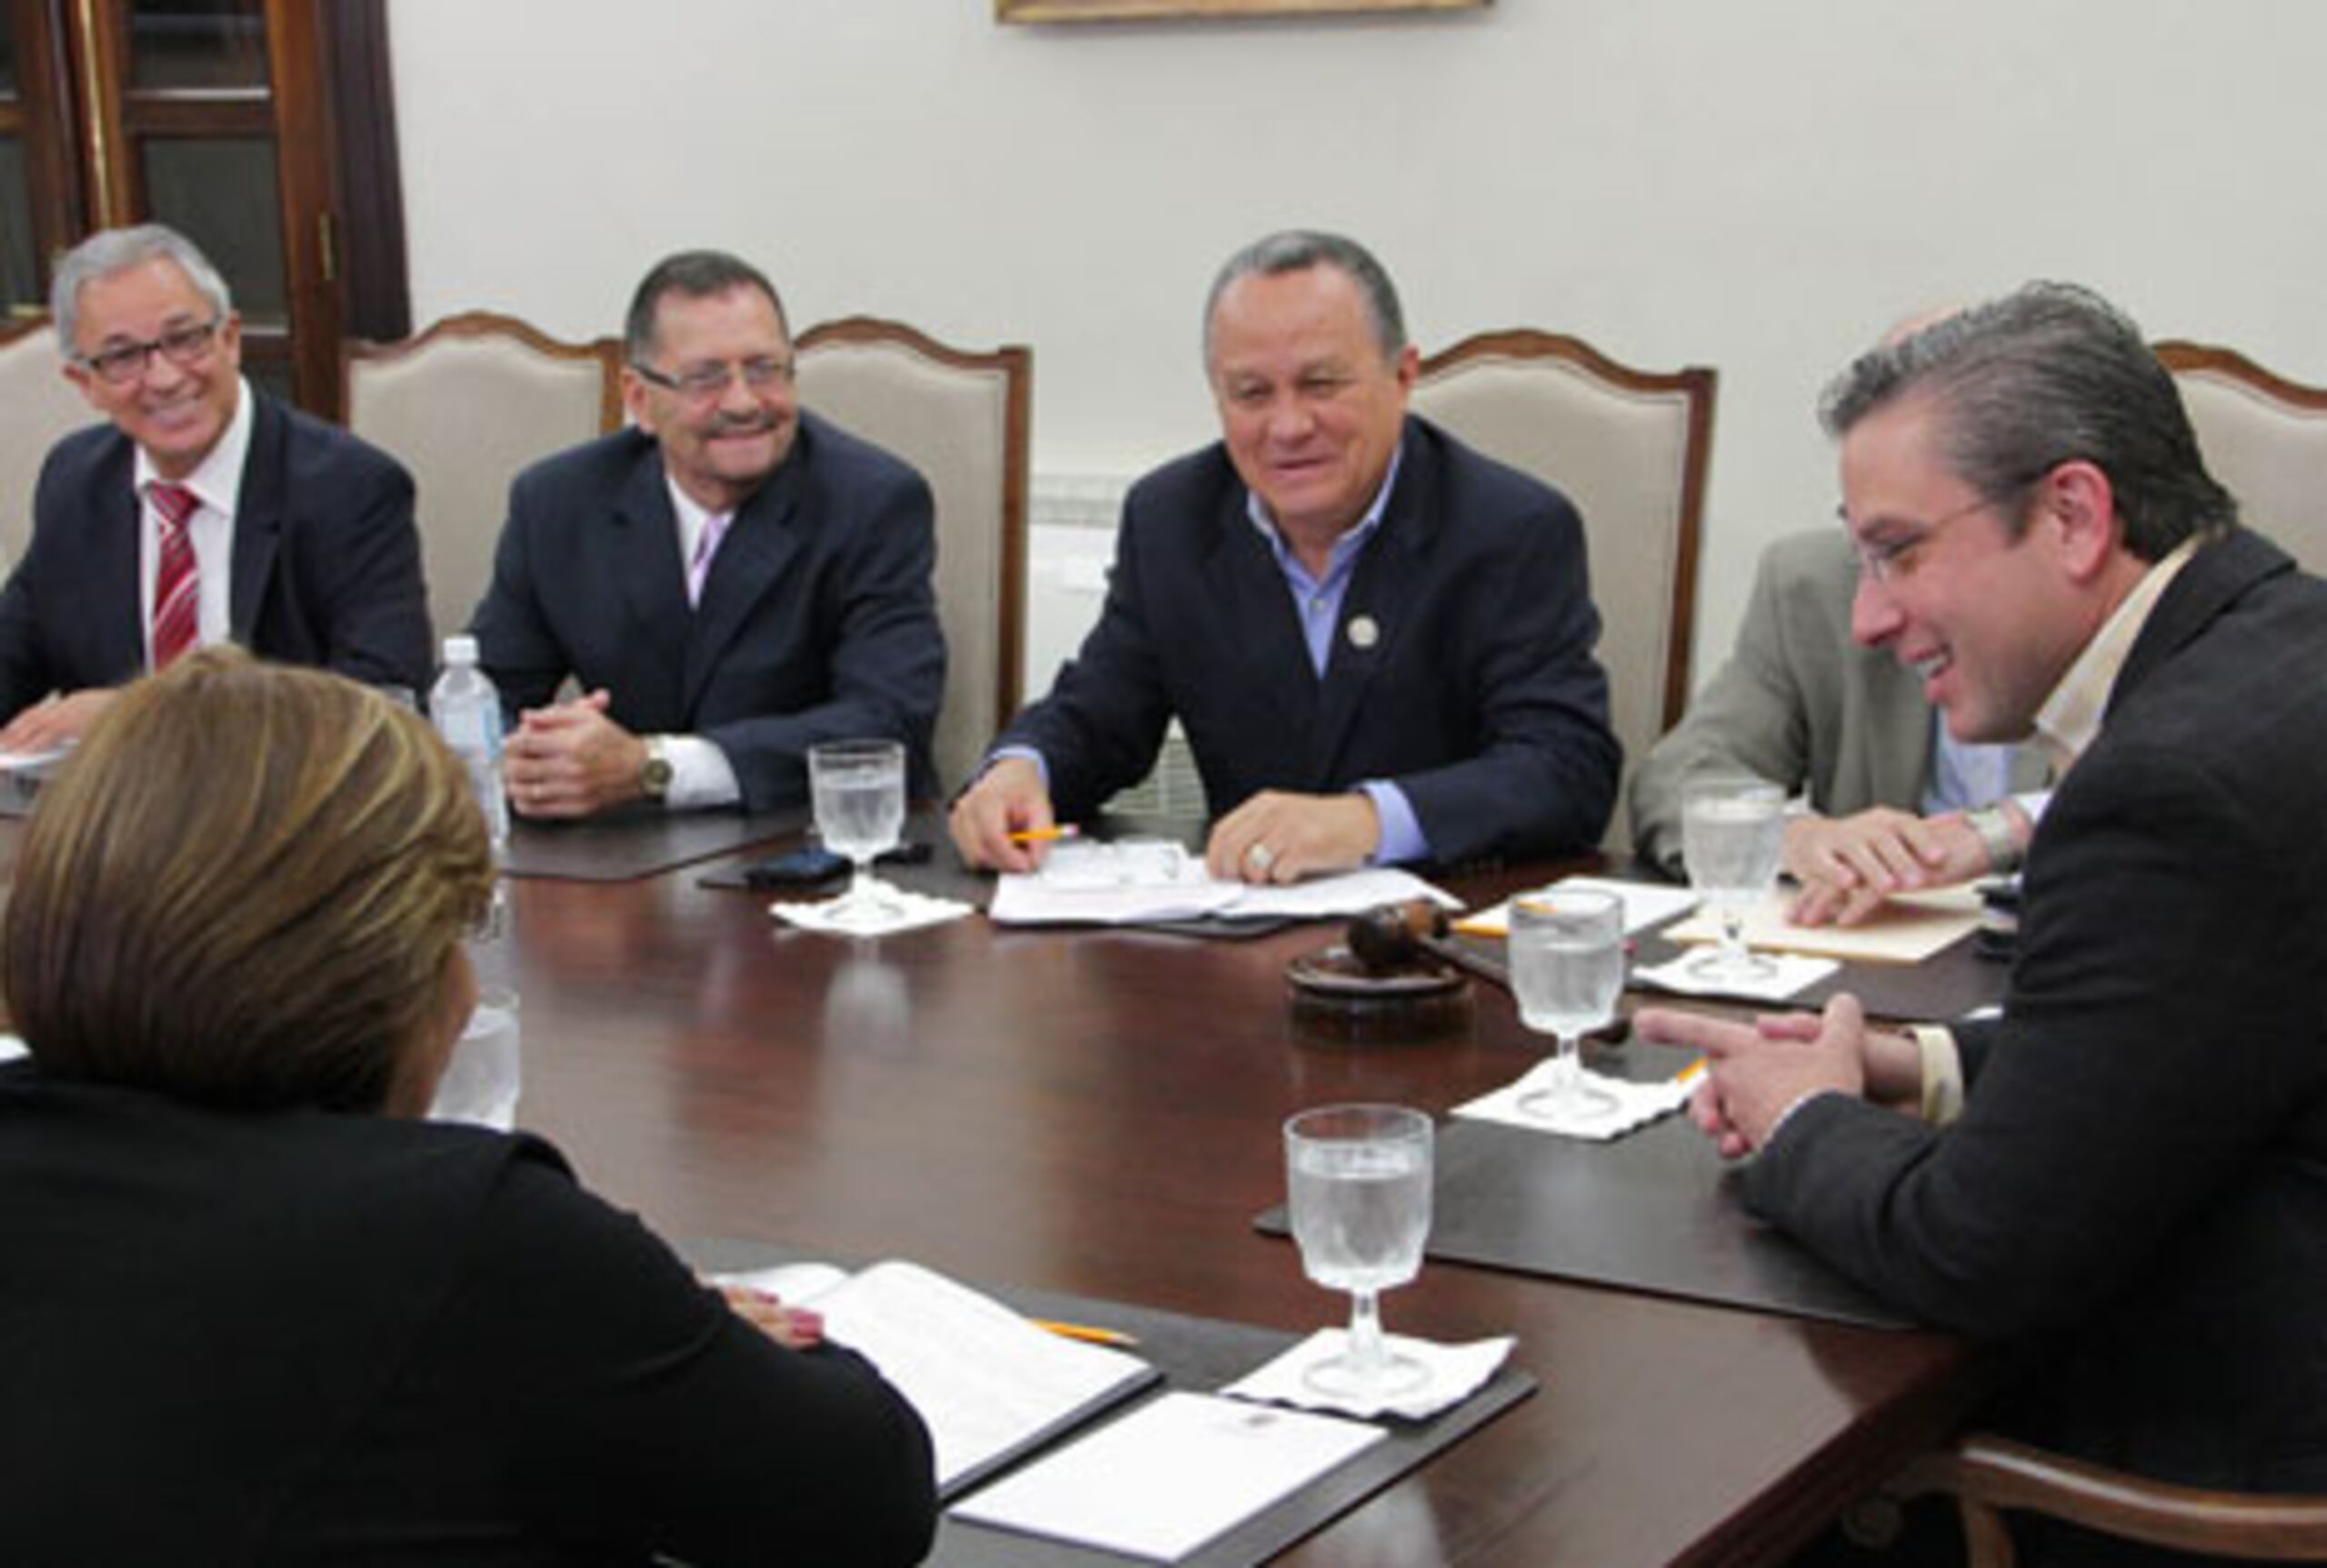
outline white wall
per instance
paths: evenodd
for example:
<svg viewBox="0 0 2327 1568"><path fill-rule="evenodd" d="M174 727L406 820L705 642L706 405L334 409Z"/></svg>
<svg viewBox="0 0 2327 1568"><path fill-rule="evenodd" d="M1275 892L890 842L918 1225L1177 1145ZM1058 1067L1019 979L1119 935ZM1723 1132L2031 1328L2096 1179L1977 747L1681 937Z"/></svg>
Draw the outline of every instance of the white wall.
<svg viewBox="0 0 2327 1568"><path fill-rule="evenodd" d="M662 252L695 244L736 248L775 275L796 324L857 310L901 317L965 346L1024 341L1035 348L1037 472L1133 469L1209 438L1213 424L1196 359L1197 313L1212 269L1242 241L1293 223L1347 229L1375 247L1402 285L1415 340L1428 350L1480 329L1527 324L1573 332L1643 368L1710 363L1723 375L1699 632L1701 676L1730 641L1754 557L1769 536L1830 518L1833 477L1810 411L1823 378L1898 315L2044 274L2092 282L2134 313L2150 333L2228 342L2293 378L2327 384L2327 205L2314 170L2327 142L2327 7L2313 0L1506 0L1467 15L1033 28L996 25L987 0L400 0L390 9L416 319L475 306L512 311L566 337L612 331L634 278Z"/></svg>

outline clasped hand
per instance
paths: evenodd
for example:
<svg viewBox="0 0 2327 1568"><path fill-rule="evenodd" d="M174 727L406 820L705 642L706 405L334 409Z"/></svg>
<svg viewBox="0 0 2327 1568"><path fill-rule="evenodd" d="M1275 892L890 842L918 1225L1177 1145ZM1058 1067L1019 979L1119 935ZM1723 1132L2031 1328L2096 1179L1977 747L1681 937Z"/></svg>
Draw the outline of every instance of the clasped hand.
<svg viewBox="0 0 2327 1568"><path fill-rule="evenodd" d="M1728 1159L1762 1148L1786 1111L1806 1096L1832 1090L1897 1108L1915 1104L1920 1096L1920 1056L1911 1037L1869 1029L1856 997L1841 994L1829 1001L1822 1014L1762 1014L1744 1022L1663 1008L1642 1009L1633 1019L1636 1034L1644 1040L1693 1048L1705 1054L1708 1069L1689 1106L1692 1119Z"/></svg>
<svg viewBox="0 0 2327 1568"><path fill-rule="evenodd" d="M524 712L504 743L504 782L513 807L526 817L577 818L641 796L644 743L605 715L611 694L602 688L573 701Z"/></svg>
<svg viewBox="0 0 2327 1568"><path fill-rule="evenodd" d="M1987 846L1960 813L1927 818L1893 808L1876 807L1839 818L1805 814L1788 824L1783 848L1783 867L1802 886L1789 917L1798 925L1854 924L1867 918L1893 894L1956 884L1983 874L1990 868Z"/></svg>

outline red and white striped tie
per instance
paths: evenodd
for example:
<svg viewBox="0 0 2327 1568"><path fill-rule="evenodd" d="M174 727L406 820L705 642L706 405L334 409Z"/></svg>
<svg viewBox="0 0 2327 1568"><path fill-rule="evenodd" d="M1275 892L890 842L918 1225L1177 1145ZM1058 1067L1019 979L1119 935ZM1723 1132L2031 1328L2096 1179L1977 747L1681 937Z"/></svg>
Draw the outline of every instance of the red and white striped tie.
<svg viewBox="0 0 2327 1568"><path fill-rule="evenodd" d="M162 525L151 624L152 668L157 672L196 644L199 629L199 585L196 562L188 527L201 503L195 494L183 485L155 482L147 493Z"/></svg>

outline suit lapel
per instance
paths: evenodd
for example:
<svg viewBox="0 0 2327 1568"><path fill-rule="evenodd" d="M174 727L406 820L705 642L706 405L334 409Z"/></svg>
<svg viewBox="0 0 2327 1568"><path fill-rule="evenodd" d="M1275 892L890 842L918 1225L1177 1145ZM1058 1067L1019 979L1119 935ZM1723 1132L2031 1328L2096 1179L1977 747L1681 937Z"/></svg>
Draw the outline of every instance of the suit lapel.
<svg viewBox="0 0 2327 1568"><path fill-rule="evenodd" d="M2161 595L2129 651L2110 693L2103 718L2155 668L2199 634L2260 579L2294 569L2292 558L2262 536L2240 527L2221 539L2202 545Z"/></svg>
<svg viewBox="0 0 2327 1568"><path fill-rule="evenodd" d="M683 701L691 714L728 645L750 623L758 605L773 590L801 546L800 501L804 487L803 468L811 459L811 437L804 425L794 448L766 484L739 508L707 571L700 602L691 613L684 664Z"/></svg>
<svg viewBox="0 0 2327 1568"><path fill-rule="evenodd" d="M1305 770L1313 788L1334 774L1334 765L1361 712L1366 690L1393 653L1406 624L1405 610L1423 575L1428 549L1437 530L1437 477L1434 449L1414 436L1414 424L1408 421L1397 476L1378 529L1362 551L1329 644Z"/></svg>
<svg viewBox="0 0 2327 1568"><path fill-rule="evenodd" d="M1232 483L1214 521L1213 536L1206 552L1205 577L1221 587L1222 614L1217 624L1237 629L1229 644L1212 652L1231 664L1229 679L1255 687L1282 718L1288 738L1306 734L1315 714L1318 685L1285 579L1269 542L1263 538L1248 514L1245 487ZM1173 628L1155 627L1151 632L1160 638L1174 634Z"/></svg>
<svg viewBox="0 0 2327 1568"><path fill-rule="evenodd" d="M677 525L658 445L646 439L605 520L612 535L607 554L621 600L626 607L626 634L640 639L641 646L624 651L617 663L623 670L672 672L679 669L691 617L677 544ZM667 673L650 678L652 687L675 697L674 684Z"/></svg>
<svg viewBox="0 0 2327 1568"><path fill-rule="evenodd" d="M117 679L131 679L145 669L148 606L143 603L140 578L140 554L143 506L135 488L132 444L122 436L96 486L96 525L88 541L93 595L87 605L87 634L95 649L91 669L119 673Z"/></svg>
<svg viewBox="0 0 2327 1568"><path fill-rule="evenodd" d="M278 555L285 509L285 454L289 434L287 417L272 401L253 391L254 418L233 525L229 595L229 624L232 640L245 647L253 646L255 622Z"/></svg>

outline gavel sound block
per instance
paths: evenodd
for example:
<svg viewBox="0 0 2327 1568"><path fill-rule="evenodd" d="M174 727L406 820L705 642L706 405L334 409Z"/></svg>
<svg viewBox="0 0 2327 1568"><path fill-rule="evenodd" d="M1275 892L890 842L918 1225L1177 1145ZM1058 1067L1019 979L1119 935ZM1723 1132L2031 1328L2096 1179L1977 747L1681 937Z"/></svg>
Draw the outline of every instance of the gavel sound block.
<svg viewBox="0 0 2327 1568"><path fill-rule="evenodd" d="M1344 942L1291 960L1286 967L1291 1021L1296 1036L1316 1043L1343 1044L1424 1043L1468 1034L1473 1015L1472 990L1459 964L1446 963L1407 936L1399 906L1385 906L1349 923Z"/></svg>

